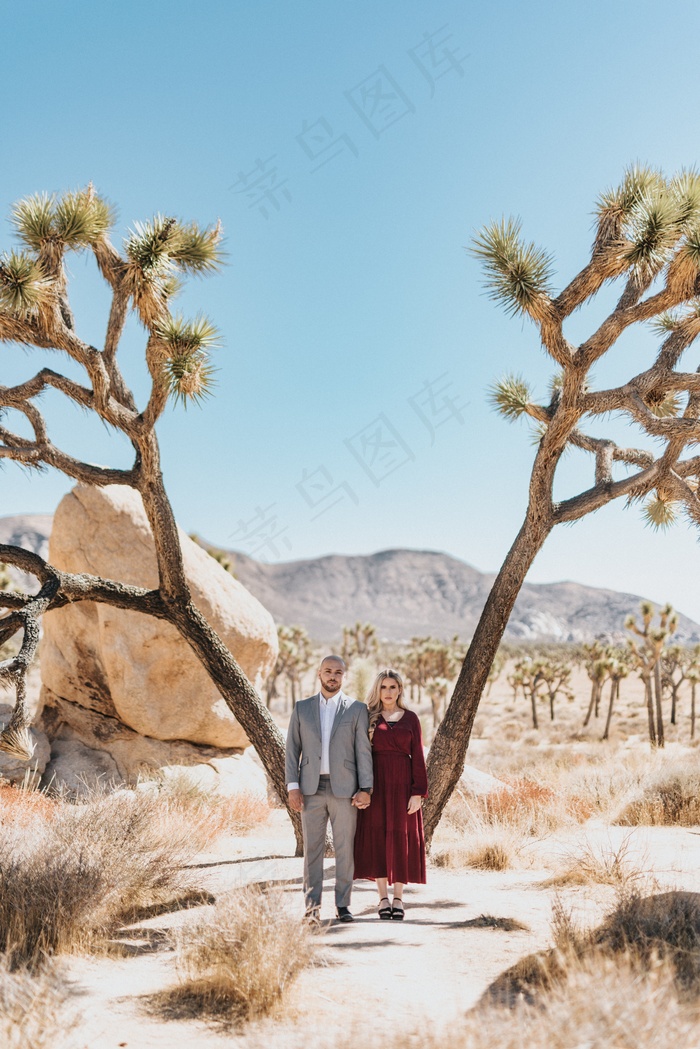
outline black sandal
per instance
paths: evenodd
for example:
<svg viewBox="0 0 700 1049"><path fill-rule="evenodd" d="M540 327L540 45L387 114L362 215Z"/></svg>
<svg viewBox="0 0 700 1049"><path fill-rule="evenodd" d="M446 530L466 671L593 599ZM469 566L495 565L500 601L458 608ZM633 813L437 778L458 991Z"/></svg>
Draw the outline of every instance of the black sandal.
<svg viewBox="0 0 700 1049"><path fill-rule="evenodd" d="M391 909L391 919L394 920L400 921L404 920L404 908L401 900L395 899L393 902Z"/></svg>
<svg viewBox="0 0 700 1049"><path fill-rule="evenodd" d="M381 920L389 920L393 917L392 910L388 897L385 897L380 899L379 903L380 905L378 909L378 915ZM388 906L384 907L381 906L385 899Z"/></svg>

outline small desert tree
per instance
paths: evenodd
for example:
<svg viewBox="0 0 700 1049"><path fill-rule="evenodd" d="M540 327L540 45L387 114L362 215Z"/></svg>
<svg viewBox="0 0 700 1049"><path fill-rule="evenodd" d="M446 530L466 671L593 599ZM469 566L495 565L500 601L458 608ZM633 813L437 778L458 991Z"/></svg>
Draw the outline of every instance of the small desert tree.
<svg viewBox="0 0 700 1049"><path fill-rule="evenodd" d="M640 605L640 614L641 622L637 623L635 616L630 614L625 621L625 628L634 634L636 638L630 638L628 642L633 664L644 684L649 725L649 738L653 746L664 747L665 741L662 700L661 659L665 643L675 630L677 625L677 617L670 605L663 606L659 614L659 622L656 627L653 622L655 611L652 602L644 601Z"/></svg>
<svg viewBox="0 0 700 1049"><path fill-rule="evenodd" d="M624 649L614 648L608 652L609 661L607 670L610 681L609 703L604 731L601 741L608 741L610 730L614 704L619 698L621 681L628 676L633 665L632 657L629 651Z"/></svg>
<svg viewBox="0 0 700 1049"><path fill-rule="evenodd" d="M351 627L344 625L341 646L341 655L348 665L354 657L365 658L370 658L378 653L379 643L375 627L368 623L363 624L358 621Z"/></svg>
<svg viewBox="0 0 700 1049"><path fill-rule="evenodd" d="M662 652L660 663L662 687L671 694L671 703L670 722L675 726L677 718L677 708L680 689L688 677L688 673L694 665L695 656L692 650L680 644L668 645Z"/></svg>
<svg viewBox="0 0 700 1049"><path fill-rule="evenodd" d="M433 741L429 758L430 793L424 813L428 841L462 772L473 722L491 667L519 591L533 560L556 525L572 523L618 498L643 500L647 521L662 526L671 522L681 507L700 525L700 456L687 456L685 451L700 439L700 373L680 370L681 358L700 333L700 175L690 170L668 179L654 169L635 167L627 171L619 187L601 195L597 203L597 221L590 259L559 294L552 287L553 261L545 251L521 238L520 223L508 218L485 227L474 239L473 252L483 262L488 292L512 314L529 318L536 325L542 348L556 369L547 399L537 401L523 377L509 376L492 387L493 404L507 419L530 418L537 428L537 444L523 523L490 591L445 715ZM591 370L613 350L618 339L636 325L653 323L661 343L650 365L612 389L594 389ZM574 346L564 329L568 319L604 288L619 282L621 291L611 312L583 342ZM568 499L554 499L555 476L563 454L571 446L589 454L594 464L593 485ZM613 412L623 417L642 434L638 446L625 448L610 438L597 436L589 425Z"/></svg>
<svg viewBox="0 0 700 1049"><path fill-rule="evenodd" d="M0 593L0 606L10 610L0 622L0 644L20 629L24 636L17 656L0 665L0 678L15 683L17 698L12 719L0 738L0 745L26 757L30 746L25 705L25 673L37 647L40 615L73 601L100 601L160 618L172 624L194 651L256 749L281 798L286 801L283 736L227 647L194 605L185 573L178 531L162 477L156 426L169 401L197 402L211 390L211 355L220 337L205 317L189 320L172 311L172 301L181 280L192 274L206 275L220 267L220 225L205 227L158 214L149 222L134 225L120 252L108 239L114 216L110 205L90 187L56 196L36 195L16 203L12 218L21 247L0 256L0 340L18 346L51 350L67 363L66 373L46 367L15 387L0 386L0 459L10 459L27 468L54 468L84 485L126 485L139 493L153 534L159 579L158 589L151 591L96 577L61 572L33 553L11 546L0 546L0 559L39 578L40 591L35 595ZM44 391L54 391L126 437L134 455L130 466L117 468L82 462L55 446L37 402ZM112 298L103 346L95 347L82 338L70 304L66 256L72 252L90 252ZM145 331L144 354L150 380L147 402L139 408L118 363L120 342L129 313L134 313ZM300 820L290 813L300 843ZM68 374L77 368L83 378L79 381Z"/></svg>

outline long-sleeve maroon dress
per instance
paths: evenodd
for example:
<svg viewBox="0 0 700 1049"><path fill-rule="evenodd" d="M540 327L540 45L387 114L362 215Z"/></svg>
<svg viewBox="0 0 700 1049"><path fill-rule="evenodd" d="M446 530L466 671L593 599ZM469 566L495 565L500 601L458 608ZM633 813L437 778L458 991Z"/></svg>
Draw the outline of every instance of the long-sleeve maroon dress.
<svg viewBox="0 0 700 1049"><path fill-rule="evenodd" d="M425 847L421 809L409 816L407 810L409 800L412 795L427 796L427 776L422 743L420 721L415 713L407 710L397 722L388 722L381 716L377 722L372 741L374 776L374 787L370 807L358 811L354 850L355 860L355 878L362 879L386 878L391 885L396 882L425 884L426 878Z"/></svg>

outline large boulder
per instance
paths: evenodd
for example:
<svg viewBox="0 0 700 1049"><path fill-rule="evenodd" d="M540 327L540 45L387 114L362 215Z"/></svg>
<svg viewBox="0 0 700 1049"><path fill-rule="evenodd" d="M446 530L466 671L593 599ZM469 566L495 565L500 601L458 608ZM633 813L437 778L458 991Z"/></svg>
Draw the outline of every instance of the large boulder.
<svg viewBox="0 0 700 1049"><path fill-rule="evenodd" d="M122 775L130 775L136 765L196 764L200 748L229 751L247 746L249 741L188 645L172 626L154 618L100 604L82 602L46 614L41 654L43 722L50 736L81 741L90 748L110 753ZM155 547L139 493L120 485L99 489L79 485L63 498L55 514L48 555L55 567L75 573L85 572L151 589L158 586ZM261 604L207 552L180 531L185 569L195 604L225 642L254 686L259 690L277 658L277 640L274 620Z"/></svg>

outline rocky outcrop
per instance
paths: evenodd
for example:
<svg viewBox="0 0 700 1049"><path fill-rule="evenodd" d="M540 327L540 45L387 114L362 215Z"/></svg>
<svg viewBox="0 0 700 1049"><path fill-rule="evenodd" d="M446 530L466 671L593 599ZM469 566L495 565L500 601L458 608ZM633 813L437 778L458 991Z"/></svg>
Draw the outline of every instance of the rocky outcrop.
<svg viewBox="0 0 700 1049"><path fill-rule="evenodd" d="M43 723L51 738L82 745L111 759L120 778L133 778L139 768L177 764L193 765L229 755L249 742L193 652L172 625L140 614L86 601L54 611L45 616L41 656ZM86 572L148 588L158 584L154 543L139 495L130 489L117 486L101 489L77 486L62 500L55 514L48 557L58 568L76 573ZM204 550L180 532L185 568L195 604L229 647L251 682L260 689L276 659L277 641L274 620L261 604ZM112 769L101 765L101 775Z"/></svg>

